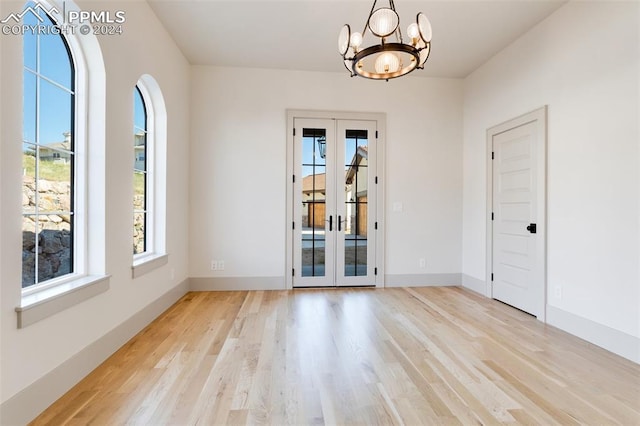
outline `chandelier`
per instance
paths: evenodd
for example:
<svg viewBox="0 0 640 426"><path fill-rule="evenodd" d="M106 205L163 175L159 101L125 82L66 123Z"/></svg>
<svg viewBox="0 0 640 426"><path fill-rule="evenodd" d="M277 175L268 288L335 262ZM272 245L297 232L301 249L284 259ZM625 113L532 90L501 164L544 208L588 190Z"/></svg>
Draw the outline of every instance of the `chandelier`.
<svg viewBox="0 0 640 426"><path fill-rule="evenodd" d="M393 0L389 0L389 7L381 7L376 9L377 0L374 0L372 8L362 33L352 32L349 25L344 25L339 34L338 41L339 54L343 57L344 64L352 77L358 75L366 78L378 80L387 80L405 75L417 68L422 70L429 55L432 32L431 24L425 14L417 13L416 22L410 24L407 29L408 43L404 43L401 31L399 27L399 19ZM361 47L368 31L374 36L380 39L379 44L373 44L368 47Z"/></svg>

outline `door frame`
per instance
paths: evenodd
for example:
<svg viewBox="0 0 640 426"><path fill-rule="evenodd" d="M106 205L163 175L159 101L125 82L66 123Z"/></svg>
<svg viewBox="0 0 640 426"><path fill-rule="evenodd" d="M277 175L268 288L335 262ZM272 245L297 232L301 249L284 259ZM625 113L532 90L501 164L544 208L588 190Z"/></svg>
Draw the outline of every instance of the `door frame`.
<svg viewBox="0 0 640 426"><path fill-rule="evenodd" d="M536 248L536 263L533 273L534 280L543 283L538 293L536 302L537 310L536 315L538 320L546 323L547 277L547 211L546 207L547 193L547 127L548 105L504 122L488 129L486 134L487 158L487 187L486 220L486 288L485 295L493 299L493 285L492 281L493 263L493 223L492 216L494 199L493 194L493 136L523 125L535 122L537 128L535 145L536 159L536 176L537 194L536 205L537 235L540 241Z"/></svg>
<svg viewBox="0 0 640 426"><path fill-rule="evenodd" d="M375 254L377 273L374 277L376 289L384 287L385 268L384 263L385 231L384 211L385 201L385 185L386 113L376 113L287 109L286 114L286 132L287 136L286 149L286 216L285 227L286 231L285 240L285 289L293 289L293 260L294 234L292 224L294 220L293 202L294 190L293 176L295 167L293 155L294 141L293 131L294 125L294 119L320 119L376 121L378 135L376 143L376 149L377 155L376 162L378 182L376 189L377 202L375 210L376 220L378 224L376 237Z"/></svg>

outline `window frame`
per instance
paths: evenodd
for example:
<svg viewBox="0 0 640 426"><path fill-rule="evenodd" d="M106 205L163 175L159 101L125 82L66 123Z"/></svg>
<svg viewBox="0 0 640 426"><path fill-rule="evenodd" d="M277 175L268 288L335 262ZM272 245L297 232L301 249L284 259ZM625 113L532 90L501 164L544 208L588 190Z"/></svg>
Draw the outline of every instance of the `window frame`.
<svg viewBox="0 0 640 426"><path fill-rule="evenodd" d="M28 72L35 77L35 105L36 109L35 122L35 140L31 142L24 139L22 143L31 145L35 148L36 188L37 187L39 163L43 160L39 158L40 149L48 146L41 144L39 132L40 126L41 79L71 95L72 108L70 118L70 146L68 151L71 155L70 166L70 207L72 243L71 252L72 271L61 276L38 282L38 262L36 253L34 284L27 287L21 287L21 293L23 297L38 293L83 277L86 275L85 255L86 251L86 235L83 221L85 217L84 210L82 191L82 184L86 178L82 172L84 164L79 162L79 152L83 151L86 138L79 138L78 125L78 110L83 107L78 101L79 74L77 56L74 52L73 41L61 32L55 35L61 39L70 65L70 89L41 73L40 59L42 55L40 35L36 35L36 69L34 70L27 66L25 58L23 61L23 75ZM57 21L43 10L39 11L45 15L44 19L49 19L52 25L59 25ZM33 216L39 217L37 204ZM26 83L23 79L23 94ZM23 210L22 217L28 216ZM38 222L34 230L38 231ZM55 148L53 154L55 158Z"/></svg>
<svg viewBox="0 0 640 426"><path fill-rule="evenodd" d="M132 278L137 278L168 263L168 255L166 251L166 121L166 108L162 94L158 84L152 76L145 74L137 82L134 89L139 91L143 102L146 114L146 183L145 187L146 207L146 246L144 252L132 255ZM134 160L134 171L135 169L135 155L131 155ZM135 227L132 222L131 233ZM135 110L131 113L134 120ZM132 128L136 129L134 121Z"/></svg>
<svg viewBox="0 0 640 426"><path fill-rule="evenodd" d="M155 179L155 151L154 112L149 93L144 84L138 83L133 90L139 92L145 116L145 129L140 129L145 131L145 161L144 180L144 210L136 212L134 207L134 218L137 213L145 213L144 238L144 251L140 253L133 253L134 264L144 261L144 259L156 254L155 236L156 232L155 223L155 214L156 210L155 199L156 184ZM134 173L142 171L135 168L135 163L137 158L134 154ZM134 129L138 129L137 128L134 122Z"/></svg>
<svg viewBox="0 0 640 426"><path fill-rule="evenodd" d="M74 184L75 188L74 273L50 280L36 287L32 286L21 292L20 305L15 308L18 328L23 328L109 290L111 277L106 272L106 235L104 206L106 197L106 125L106 73L101 48L95 35L91 34L81 36L65 33L60 35L65 40L72 59L75 73L74 100L75 163ZM62 8L62 2L56 0L38 0L42 6ZM65 0L66 10L81 11L73 0ZM48 15L55 25L59 25L57 20ZM91 186L91 197L89 197L89 186Z"/></svg>

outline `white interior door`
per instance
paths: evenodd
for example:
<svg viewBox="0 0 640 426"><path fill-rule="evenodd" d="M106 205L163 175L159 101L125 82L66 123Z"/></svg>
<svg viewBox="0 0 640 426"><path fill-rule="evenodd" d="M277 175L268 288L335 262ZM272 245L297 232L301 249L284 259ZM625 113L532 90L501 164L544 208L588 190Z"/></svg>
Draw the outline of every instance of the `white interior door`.
<svg viewBox="0 0 640 426"><path fill-rule="evenodd" d="M544 162L540 155L542 151L539 145L544 143L544 126L536 119L516 119L513 123L500 126L490 131L492 154L493 177L492 226L492 297L536 316L543 315L545 292L544 267L544 208L538 204L544 204L544 169Z"/></svg>
<svg viewBox="0 0 640 426"><path fill-rule="evenodd" d="M376 121L367 121L298 118L294 119L293 157L294 164L293 205L293 287L362 286L375 285L376 261L376 162Z"/></svg>

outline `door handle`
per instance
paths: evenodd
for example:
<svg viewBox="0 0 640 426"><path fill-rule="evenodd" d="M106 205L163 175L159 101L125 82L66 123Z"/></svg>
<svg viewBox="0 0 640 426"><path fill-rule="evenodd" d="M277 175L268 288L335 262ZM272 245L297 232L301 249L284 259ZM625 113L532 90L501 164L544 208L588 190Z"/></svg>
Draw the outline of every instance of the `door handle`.
<svg viewBox="0 0 640 426"><path fill-rule="evenodd" d="M330 215L329 218L329 231L332 231L332 215Z"/></svg>
<svg viewBox="0 0 640 426"><path fill-rule="evenodd" d="M535 234L537 231L537 227L535 223L532 223L526 227L527 231L531 232L529 233Z"/></svg>
<svg viewBox="0 0 640 426"><path fill-rule="evenodd" d="M342 222L341 217L342 216L338 215L338 231L341 231L341 226Z"/></svg>

